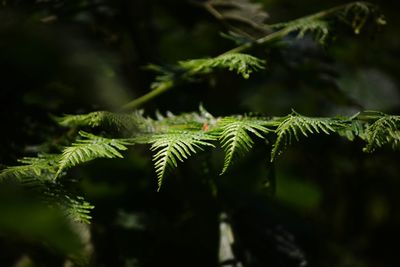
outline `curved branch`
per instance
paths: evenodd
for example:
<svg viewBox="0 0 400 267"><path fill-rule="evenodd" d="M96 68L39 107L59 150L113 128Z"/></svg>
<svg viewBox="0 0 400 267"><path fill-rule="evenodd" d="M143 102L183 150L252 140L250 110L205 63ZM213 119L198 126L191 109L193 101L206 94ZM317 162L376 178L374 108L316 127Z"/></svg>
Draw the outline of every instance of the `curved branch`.
<svg viewBox="0 0 400 267"><path fill-rule="evenodd" d="M218 56L234 53L239 53L249 49L257 45L263 45L276 40L282 38L294 30L290 27L286 27L282 29L274 32L258 39L253 42L246 43L225 52ZM150 100L167 91L173 88L173 86L176 82L174 78L173 80L163 83L155 89L136 99L126 104L122 108L122 110L134 109L139 107ZM320 19L328 17L341 10L344 10L353 5L360 3L372 5L366 2L353 2L344 4L306 16L301 17L292 21L307 19Z"/></svg>
<svg viewBox="0 0 400 267"><path fill-rule="evenodd" d="M172 81L165 82L161 84L156 88L142 96L133 100L134 101L129 102L123 106L122 107L121 109L124 110L134 109L139 107L143 104L147 102L168 90L172 88L174 84L175 83L171 80Z"/></svg>

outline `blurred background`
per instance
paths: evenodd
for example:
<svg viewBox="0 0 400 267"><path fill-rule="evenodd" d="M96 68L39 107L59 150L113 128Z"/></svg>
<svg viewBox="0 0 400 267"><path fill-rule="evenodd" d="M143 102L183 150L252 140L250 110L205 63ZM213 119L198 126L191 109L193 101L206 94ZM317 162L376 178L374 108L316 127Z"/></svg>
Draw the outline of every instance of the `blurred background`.
<svg viewBox="0 0 400 267"><path fill-rule="evenodd" d="M218 176L224 159L221 151L201 153L186 162L165 179L161 192L157 193L156 180L148 147L135 147L127 152L125 160L98 160L72 170L70 175L76 179L74 187L94 206L92 223L88 226L72 224L61 215L38 202L12 184L1 184L0 208L0 266L73 266L69 255L85 253L87 260L76 264L95 266L218 266L221 213L225 214L236 240L233 250L236 260L245 266L392 267L399 265L398 242L400 238L400 200L399 153L384 148L372 154L363 154L361 141L349 142L338 137L320 136L292 145L275 164L268 163L268 151L262 143L235 165L227 175ZM52 119L51 115L79 114L97 110L116 110L131 100L148 92L155 75L143 68L148 64L173 65L179 60L215 56L236 46L235 42L226 37L230 29L226 22L218 19L200 5L202 1L168 0L1 0L0 5L0 100L1 139L0 166L15 165L18 158L35 155L46 144L57 142L57 138L66 133ZM361 110L377 110L391 114L400 114L400 100L398 52L400 37L399 1L374 1L386 16L387 24L383 29L368 25L357 35L346 25L338 24L324 45L319 45L309 36L299 40L294 33L267 47L254 49L248 52L267 61L267 68L245 80L232 73L220 71L201 81L181 85L144 105L145 114L153 116L156 111L180 113L197 110L200 103L214 116L249 113L283 117L293 110L308 116L352 115ZM286 21L345 3L341 1L323 1L253 0L262 5L266 25ZM228 262L226 266L241 266Z"/></svg>

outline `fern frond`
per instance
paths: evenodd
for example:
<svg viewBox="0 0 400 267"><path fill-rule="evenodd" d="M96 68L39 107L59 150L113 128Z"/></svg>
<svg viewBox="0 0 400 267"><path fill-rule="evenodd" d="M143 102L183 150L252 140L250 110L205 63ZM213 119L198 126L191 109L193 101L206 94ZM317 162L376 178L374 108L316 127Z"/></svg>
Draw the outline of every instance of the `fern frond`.
<svg viewBox="0 0 400 267"><path fill-rule="evenodd" d="M50 183L44 183L39 186L36 190L41 196L43 202L47 203L49 205L62 210L68 217L75 221L89 224L92 217L91 218L90 212L95 207L88 202L82 197L75 195L65 189L64 184L57 182Z"/></svg>
<svg viewBox="0 0 400 267"><path fill-rule="evenodd" d="M52 180L57 170L57 163L59 159L59 155L49 154L40 154L36 157L25 157L19 160L18 161L24 165L7 167L0 172L0 181L11 178L16 179L20 181L36 178L40 180Z"/></svg>
<svg viewBox="0 0 400 267"><path fill-rule="evenodd" d="M167 132L173 130L184 130L197 131L202 129L204 125L212 126L216 124L217 119L211 114L202 106L200 104L198 112L183 113L178 115L173 114L172 112L168 112L164 115L158 112L156 114L156 118L153 122L155 126L155 130L157 130L152 133L161 132Z"/></svg>
<svg viewBox="0 0 400 267"><path fill-rule="evenodd" d="M26 157L18 161L27 165L9 167L3 170L0 175L0 181L11 178L16 179L19 185L30 190L30 191L35 192L39 199L48 205L53 206L63 211L74 220L79 222L90 223L90 211L95 207L86 202L81 196L73 196L63 188L62 184L54 180L57 169L57 165L59 160L59 155L47 154L40 154L37 158Z"/></svg>
<svg viewBox="0 0 400 267"><path fill-rule="evenodd" d="M221 132L219 138L221 145L225 152L224 166L222 170L221 175L225 173L234 160L239 157L243 155L251 149L254 143L252 139L248 133L252 133L260 138L264 138L263 134L273 131L266 127L269 125L268 121L257 119L245 117L244 118L226 117L221 120L217 125L221 128Z"/></svg>
<svg viewBox="0 0 400 267"><path fill-rule="evenodd" d="M86 114L78 115L74 115L66 114L61 117L54 117L58 124L65 127L72 127L87 126L96 127L100 125L103 120L104 112L102 111L96 111L98 112L93 112Z"/></svg>
<svg viewBox="0 0 400 267"><path fill-rule="evenodd" d="M177 162L180 161L182 162L190 156L199 150L203 150L203 147L214 147L214 145L210 142L216 139L214 136L201 132L181 131L175 131L167 133L161 134L151 136L149 142L151 144L151 150L155 152L153 159L158 180L158 191L162 184L162 182L167 170L177 167Z"/></svg>
<svg viewBox="0 0 400 267"><path fill-rule="evenodd" d="M110 130L118 129L119 130L124 130L124 135L130 137L135 137L147 134L154 134L166 132L173 130L200 130L204 124L216 124L216 119L211 114L200 105L198 112L193 112L176 115L170 112L168 112L164 115L156 111L155 119L144 116L143 110L137 110L129 114L106 112L96 112L80 115L67 115L57 118L58 122L62 125L68 127L85 126L96 127L100 126Z"/></svg>
<svg viewBox="0 0 400 267"><path fill-rule="evenodd" d="M206 74L210 72L215 69L227 69L230 71L236 71L236 73L242 75L244 79L248 79L250 75L253 71L257 71L265 68L265 61L252 56L247 54L237 53L228 53L212 58L196 59L184 61L180 61L179 65L188 72L189 75L200 74Z"/></svg>
<svg viewBox="0 0 400 267"><path fill-rule="evenodd" d="M270 27L275 28L279 28L277 29L285 28L288 33L293 32L298 32L297 38L302 38L308 33L312 33L314 37L319 43L323 44L328 36L329 34L329 23L323 20L314 18L311 15L310 17L306 17L291 21L288 22L275 24Z"/></svg>
<svg viewBox="0 0 400 267"><path fill-rule="evenodd" d="M65 203L64 201L65 208L67 215L73 219L74 221L81 222L89 224L92 218L90 214L92 209L95 207L88 202L83 198L84 197L78 196L74 198L67 195L63 197L65 198Z"/></svg>
<svg viewBox="0 0 400 267"><path fill-rule="evenodd" d="M59 168L56 174L56 177L64 170L79 164L90 161L97 158L124 158L119 151L127 149L126 145L130 145L134 143L125 139L111 139L94 135L81 131L80 130L79 134L86 139L82 139L78 140L69 147L66 147L63 151L59 161Z"/></svg>
<svg viewBox="0 0 400 267"><path fill-rule="evenodd" d="M362 29L366 23L368 19L372 18L376 24L381 25L385 25L386 23L384 16L380 12L376 6L370 3L366 2L354 2L356 3L349 4L343 12L342 15L342 20L353 28L355 34L359 34Z"/></svg>
<svg viewBox="0 0 400 267"><path fill-rule="evenodd" d="M329 135L330 133L335 132L346 127L345 121L340 120L333 118L318 118L306 117L294 112L284 118L275 131L277 136L275 143L271 152L271 161L273 161L281 154L285 147L291 144L293 137L298 141L301 135L307 137L309 134L324 133Z"/></svg>
<svg viewBox="0 0 400 267"><path fill-rule="evenodd" d="M136 129L145 119L142 111L136 111L130 114L122 113L116 113L105 111L98 111L86 114L78 115L65 115L61 117L56 117L55 119L59 125L66 127L83 127L87 126L92 127L97 127L101 126L119 130L127 130L131 131Z"/></svg>
<svg viewBox="0 0 400 267"><path fill-rule="evenodd" d="M385 115L377 120L368 127L365 132L364 136L367 143L363 150L366 152L373 152L377 148L384 146L386 144L390 144L393 149L400 149L400 116L389 115Z"/></svg>
<svg viewBox="0 0 400 267"><path fill-rule="evenodd" d="M382 25L386 24L384 17L375 5L367 2L354 2L343 6L339 6L304 17L287 22L271 25L271 28L280 29L284 29L285 35L292 32L298 32L297 38L302 38L308 33L312 33L314 37L319 43L323 44L327 38L330 32L330 25L332 22L340 20L351 26L356 34L359 34L361 30L369 19L373 19L377 25Z"/></svg>

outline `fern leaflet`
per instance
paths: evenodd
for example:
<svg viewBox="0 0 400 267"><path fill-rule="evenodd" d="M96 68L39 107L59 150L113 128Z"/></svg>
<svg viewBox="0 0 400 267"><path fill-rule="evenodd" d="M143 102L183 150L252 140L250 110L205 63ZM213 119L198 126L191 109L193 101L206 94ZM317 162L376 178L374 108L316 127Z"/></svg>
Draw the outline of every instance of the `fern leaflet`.
<svg viewBox="0 0 400 267"><path fill-rule="evenodd" d="M335 132L339 129L343 129L347 125L344 121L331 118L316 118L306 117L299 114L293 111L293 112L284 118L275 131L277 136L275 143L271 152L271 161L273 161L281 154L285 147L291 144L293 137L298 141L301 134L307 138L309 134L322 133L328 134Z"/></svg>
<svg viewBox="0 0 400 267"><path fill-rule="evenodd" d="M201 129L203 124L215 124L216 119L206 110L200 105L198 112L185 113L178 115L168 112L164 115L156 111L156 118L145 117L142 110L138 110L130 114L106 112L95 112L79 115L66 115L57 119L62 126L71 127L87 126L94 127L102 127L105 129L112 129L125 130L124 133L130 137L134 136L136 137L145 134L150 134L154 133L167 132L172 129L179 130L192 130Z"/></svg>
<svg viewBox="0 0 400 267"><path fill-rule="evenodd" d="M66 190L64 184L57 182L52 182L50 183L45 183L35 186L35 189L41 197L42 201L46 203L50 206L60 209L69 217L73 220L78 222L89 223L91 218L90 213L94 206L89 203L85 201L83 197L72 194Z"/></svg>
<svg viewBox="0 0 400 267"><path fill-rule="evenodd" d="M180 61L179 64L182 68L188 71L189 76L196 74L205 74L209 73L214 69L227 69L230 71L235 71L239 74L243 76L243 78L248 79L251 73L258 70L264 69L265 61L252 56L247 54L237 53L227 53L213 58L195 59L184 61Z"/></svg>
<svg viewBox="0 0 400 267"><path fill-rule="evenodd" d="M202 150L206 146L213 147L215 146L209 142L215 140L214 136L205 133L185 131L175 131L167 133L161 134L151 136L149 143L151 143L151 150L155 152L153 159L158 179L158 189L159 191L164 177L167 170L176 167L178 160L182 162L198 150Z"/></svg>
<svg viewBox="0 0 400 267"><path fill-rule="evenodd" d="M272 25L273 28L284 28L289 33L298 31L297 38L303 38L308 32L313 33L314 37L319 43L323 44L328 36L329 32L329 25L327 21L322 20L311 17L306 17L284 23L280 23Z"/></svg>
<svg viewBox="0 0 400 267"><path fill-rule="evenodd" d="M65 115L61 117L55 117L56 121L62 126L67 127L83 127L87 126L92 127L105 127L115 129L119 131L125 130L131 132L134 130L139 130L142 125L146 123L146 118L143 117L143 111L136 111L130 114L124 113L116 113L105 111L98 111L86 114L76 115Z"/></svg>
<svg viewBox="0 0 400 267"><path fill-rule="evenodd" d="M364 136L367 143L363 150L366 152L373 152L376 148L381 147L386 144L391 144L393 149L400 148L400 116L389 115L385 115L377 120L368 127L365 132Z"/></svg>
<svg viewBox="0 0 400 267"><path fill-rule="evenodd" d="M224 166L222 170L221 175L226 172L228 168L232 163L235 159L243 155L251 149L254 143L250 136L248 132L252 133L260 138L264 138L263 134L270 132L271 130L266 127L270 122L268 121L250 118L243 118L225 117L218 123L222 131L219 137L221 145L225 152Z"/></svg>
<svg viewBox="0 0 400 267"><path fill-rule="evenodd" d="M74 198L67 195L64 196L65 200L64 204L68 216L72 218L73 220L89 224L92 218L90 214L91 210L95 207L89 203L90 202L85 201L83 197L79 196L78 196Z"/></svg>
<svg viewBox="0 0 400 267"><path fill-rule="evenodd" d="M355 34L359 34L362 29L369 18L373 18L376 24L380 26L386 24L385 17L381 14L376 6L370 3L366 2L354 2L356 3L349 4L342 14L342 20L353 28Z"/></svg>
<svg viewBox="0 0 400 267"><path fill-rule="evenodd" d="M92 112L87 114L77 115L71 115L67 114L61 117L55 117L55 119L58 123L60 125L66 127L72 127L87 126L96 127L100 125L103 122L104 118L109 112L99 111L95 111L97 112Z"/></svg>
<svg viewBox="0 0 400 267"><path fill-rule="evenodd" d="M69 147L66 147L63 151L59 161L59 168L56 174L56 177L64 170L79 164L98 158L117 158L115 157L124 158L119 151L127 149L126 145L130 145L134 143L125 139L111 139L97 136L81 131L80 130L79 134L86 139L82 139L78 140Z"/></svg>
<svg viewBox="0 0 400 267"><path fill-rule="evenodd" d="M293 32L298 32L297 38L303 38L308 33L313 33L314 37L319 43L324 44L324 43L328 36L330 31L330 24L336 20L340 20L351 26L356 34L359 34L361 29L363 28L368 19L373 18L376 24L381 25L386 24L384 17L379 11L376 6L366 2L355 2L345 5L332 8L325 11L290 21L272 25L270 27L284 30L286 34Z"/></svg>
<svg viewBox="0 0 400 267"><path fill-rule="evenodd" d="M57 169L56 168L57 162L59 158L59 155L49 154L39 154L38 157L25 157L17 161L25 165L7 167L0 172L0 181L5 179L12 178L19 180L19 181L32 179L34 178L38 178L41 180L52 180Z"/></svg>

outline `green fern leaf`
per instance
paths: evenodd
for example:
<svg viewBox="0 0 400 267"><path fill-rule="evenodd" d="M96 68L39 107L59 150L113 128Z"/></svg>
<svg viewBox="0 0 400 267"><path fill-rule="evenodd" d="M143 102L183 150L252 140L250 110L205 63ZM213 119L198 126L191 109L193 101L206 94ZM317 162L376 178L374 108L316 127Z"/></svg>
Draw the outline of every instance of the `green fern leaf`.
<svg viewBox="0 0 400 267"><path fill-rule="evenodd" d="M355 34L359 34L361 30L369 19L371 18L380 26L386 24L385 18L375 5L367 2L354 2L356 3L349 4L341 15L341 19L346 23L350 25L353 29Z"/></svg>
<svg viewBox="0 0 400 267"><path fill-rule="evenodd" d="M227 53L214 58L196 59L184 61L180 61L179 64L182 68L188 71L188 75L191 76L195 74L206 74L210 72L215 69L227 69L230 71L235 71L243 76L243 78L248 79L251 73L258 70L264 69L265 61L257 58L250 55L239 53Z"/></svg>
<svg viewBox="0 0 400 267"><path fill-rule="evenodd" d="M100 125L103 120L105 112L101 111L96 111L98 112L93 112L86 114L79 115L75 115L65 114L64 116L60 117L54 117L58 124L65 127L74 127L87 126L96 127Z"/></svg>
<svg viewBox="0 0 400 267"><path fill-rule="evenodd" d="M340 20L351 26L356 34L359 34L361 29L363 28L366 22L370 19L374 20L376 24L385 26L386 22L383 15L381 14L376 6L367 2L355 2L345 5L330 9L324 12L320 12L315 14L297 19L287 22L271 25L271 28L279 29L283 29L286 34L293 32L298 32L297 38L303 38L308 33L312 33L314 37L319 43L323 44L327 38L330 32L330 24L338 20Z"/></svg>
<svg viewBox="0 0 400 267"><path fill-rule="evenodd" d="M366 152L373 152L377 148L384 146L386 144L390 144L394 150L400 148L400 116L389 115L385 115L380 118L370 125L366 130L364 136L367 143L363 150Z"/></svg>
<svg viewBox="0 0 400 267"><path fill-rule="evenodd" d="M291 144L293 137L298 141L301 136L309 137L309 134L324 133L329 135L330 133L335 132L344 128L348 126L345 121L340 120L332 118L316 118L306 117L299 114L293 111L293 113L283 118L282 122L279 125L275 131L277 135L277 138L271 152L271 162L275 160L282 152L285 148L287 146Z"/></svg>
<svg viewBox="0 0 400 267"><path fill-rule="evenodd" d="M90 223L90 212L94 207L87 202L81 197L72 195L64 189L62 184L54 180L55 175L57 170L57 166L60 156L51 154L40 154L37 158L26 157L18 161L26 165L9 167L3 170L0 175L0 181L11 178L16 179L19 185L30 190L31 192L35 192L39 199L48 205L53 206L65 212L67 216L76 221L87 223Z"/></svg>
<svg viewBox="0 0 400 267"><path fill-rule="evenodd" d="M302 38L308 33L312 33L314 37L319 43L323 44L328 36L329 34L329 25L327 21L322 20L311 17L306 17L283 23L274 24L270 27L275 28L279 28L277 29L285 28L288 33L293 32L298 32L297 38Z"/></svg>
<svg viewBox="0 0 400 267"><path fill-rule="evenodd" d="M167 133L161 134L151 136L149 142L151 144L151 150L155 152L153 158L158 180L158 189L159 191L162 184L162 182L167 170L176 167L178 161L184 162L183 161L193 154L207 146L214 147L210 142L216 139L214 136L201 132L181 131L175 131Z"/></svg>
<svg viewBox="0 0 400 267"><path fill-rule="evenodd" d="M63 151L59 161L59 168L56 174L56 177L64 170L71 167L98 158L124 158L119 151L127 149L126 145L130 145L134 143L125 139L111 139L97 136L81 131L80 130L79 134L86 139L82 139L78 140L69 147L66 147Z"/></svg>
<svg viewBox="0 0 400 267"><path fill-rule="evenodd" d="M61 117L55 117L55 119L61 126L68 127L83 127L87 126L92 127L98 127L100 126L113 129L117 129L118 131L127 130L131 132L138 129L146 120L143 116L143 111L136 111L130 114L122 113L116 113L105 111L98 111L86 114L78 115L65 115Z"/></svg>
<svg viewBox="0 0 400 267"><path fill-rule="evenodd" d="M73 198L69 196L65 195L64 198L65 198L65 202L64 204L66 208L67 215L77 222L81 222L89 224L92 218L90 214L91 210L95 207L89 203L90 202L85 201L83 197L79 196Z"/></svg>
<svg viewBox="0 0 400 267"><path fill-rule="evenodd" d="M156 114L156 120L153 121L155 131L152 133L161 132L167 132L171 130L181 130L196 131L201 130L204 125L209 125L211 126L216 124L216 119L206 110L200 104L199 112L182 113L183 114L176 115L168 111L165 116L158 112Z"/></svg>
<svg viewBox="0 0 400 267"><path fill-rule="evenodd" d="M49 205L62 210L68 217L75 221L89 224L92 217L91 217L90 213L94 206L89 203L90 202L85 201L83 197L74 195L69 192L65 189L63 184L59 182L54 182L50 183L44 183L38 186L36 190L41 196L42 200Z"/></svg>
<svg viewBox="0 0 400 267"><path fill-rule="evenodd" d="M247 133L252 133L260 138L264 138L263 134L270 132L271 130L266 127L270 123L267 121L251 118L243 118L225 117L217 124L221 128L221 132L219 138L221 145L225 152L225 156L224 165L222 170L221 175L224 174L235 159L243 155L251 149L254 143L249 134Z"/></svg>
<svg viewBox="0 0 400 267"><path fill-rule="evenodd" d="M56 171L57 162L59 159L59 155L49 154L39 154L38 157L24 157L23 159L17 160L24 165L16 166L12 166L6 168L0 172L0 181L2 180L11 178L26 182L31 179L48 180L52 180Z"/></svg>
<svg viewBox="0 0 400 267"><path fill-rule="evenodd" d="M67 115L55 119L63 126L70 127L79 127L83 126L98 127L102 127L106 130L112 130L116 129L124 131L125 136L136 137L146 134L153 134L165 132L172 130L200 130L204 124L215 124L216 119L207 111L201 105L198 112L185 113L178 115L168 112L164 115L158 112L157 111L155 119L143 116L143 110L138 110L130 114L115 113L102 111L79 115Z"/></svg>

